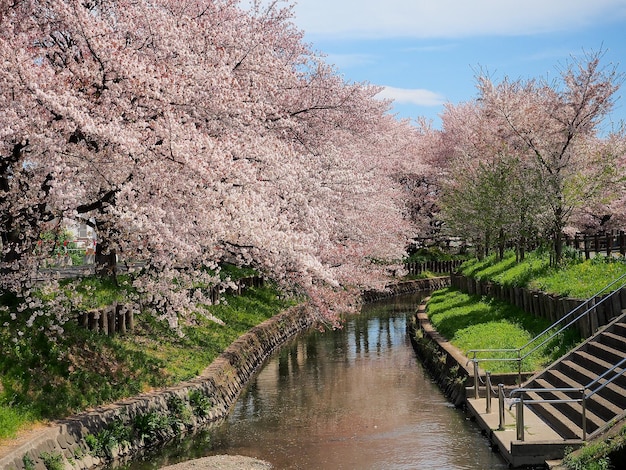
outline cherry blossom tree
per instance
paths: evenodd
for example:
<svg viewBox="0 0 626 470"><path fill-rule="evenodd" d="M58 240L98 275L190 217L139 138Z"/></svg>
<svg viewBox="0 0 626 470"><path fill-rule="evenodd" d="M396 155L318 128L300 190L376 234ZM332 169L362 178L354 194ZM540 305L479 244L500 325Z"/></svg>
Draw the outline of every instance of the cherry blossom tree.
<svg viewBox="0 0 626 470"><path fill-rule="evenodd" d="M613 109L615 93L623 82L623 77L614 66L603 66L601 62L602 52L585 55L584 59L572 59L561 72L561 82L551 83L538 79L512 81L507 78L495 85L485 73L478 77L478 87L481 103L500 122L499 129L502 140L512 147L524 152L542 181L542 189L547 197L550 211L550 229L554 243L555 261L559 261L562 255L562 234L576 210L590 203L597 194L599 188L609 183L607 177L618 153L604 146L594 146L604 120Z"/></svg>
<svg viewBox="0 0 626 470"><path fill-rule="evenodd" d="M403 151L412 164L410 168L406 166L397 169L394 178L402 187L405 210L405 216L412 222L417 238L412 242L416 247L426 243L438 243L448 239L446 235L442 230L443 226L440 203L442 180L445 175L447 165L446 154L443 148L442 133L432 127L432 122L423 119L419 119L411 125L414 130L411 140L405 139L405 147ZM402 138L397 136L396 141Z"/></svg>
<svg viewBox="0 0 626 470"><path fill-rule="evenodd" d="M501 257L507 244L514 243L521 258L524 254L526 241L543 229L541 215L545 210L545 201L537 183L536 173L528 167L523 155L501 138L497 122L479 100L455 105L447 105L443 114L442 151L445 155L445 174L441 200L445 220L449 228L461 234L478 247L479 255L487 254L492 247L496 247Z"/></svg>
<svg viewBox="0 0 626 470"><path fill-rule="evenodd" d="M448 227L467 236L486 250L495 245L501 255L506 244L514 242L519 256L523 257L527 238L543 236L552 240L554 258L557 263L562 255L562 235L565 230L575 230L574 224L589 223L584 214L596 213L606 220L611 219L609 205L616 200L616 186L623 177L623 166L618 164L624 153L622 129L601 137L601 125L612 109L614 96L623 78L614 67L601 66L602 53L588 54L584 60L570 62L562 72L561 82L548 83L537 79L513 81L507 78L495 84L485 72L477 78L478 98L471 102L447 106L443 113L439 165L444 173L442 196L443 213Z"/></svg>
<svg viewBox="0 0 626 470"><path fill-rule="evenodd" d="M276 2L243 10L235 0L155 1L34 1L0 2L0 104L7 112L0 117L1 154L0 195L4 269L12 272L13 285L3 276L2 289L19 292L25 302L32 299L33 275L44 255L33 248L46 222L80 218L97 228L99 272L114 277L116 261L142 261L131 279L144 308L150 307L173 325L200 302L209 302L205 289L220 282L218 262L225 261L257 267L261 272L309 295L332 322L339 311L354 304L354 293L364 286L385 285L385 270L379 259L400 259L410 232L401 208L401 188L392 173L416 160L407 156L407 143L414 139L412 128L388 116L389 103L374 99L379 89L368 84L346 83L302 42L302 33L291 24L291 6ZM66 321L70 309L60 301L55 312L57 325ZM33 316L47 314L39 304L32 304Z"/></svg>

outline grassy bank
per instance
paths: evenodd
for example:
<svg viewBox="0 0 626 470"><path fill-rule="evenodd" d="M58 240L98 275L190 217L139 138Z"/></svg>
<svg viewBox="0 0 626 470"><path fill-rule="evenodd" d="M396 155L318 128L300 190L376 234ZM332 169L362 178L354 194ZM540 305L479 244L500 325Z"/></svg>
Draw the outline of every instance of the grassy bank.
<svg viewBox="0 0 626 470"><path fill-rule="evenodd" d="M574 470L607 470L619 467L612 466L611 460L615 463L623 462L626 457L626 426L622 426L616 434L604 440L596 442L590 443L577 451L566 455L563 461L566 468ZM610 454L612 459L608 459Z"/></svg>
<svg viewBox="0 0 626 470"><path fill-rule="evenodd" d="M136 327L132 334L110 337L92 333L71 324L66 325L66 333L61 340L52 341L42 332L31 330L17 341L8 328L0 331L0 440L13 437L17 431L38 422L60 418L85 409L133 395L155 388L169 386L197 375L240 335L294 303L279 296L278 291L271 286L247 289L242 296L227 295L225 303L207 307L212 314L224 321L225 326L209 321L199 315L177 332L152 317L141 315L136 318Z"/></svg>
<svg viewBox="0 0 626 470"><path fill-rule="evenodd" d="M551 325L549 321L528 314L505 302L463 294L450 288L433 294L427 310L436 329L464 352L473 349L505 348L514 349L522 346ZM506 286L523 287L556 295L585 299L597 293L614 280L626 273L626 264L623 260L599 256L591 260L569 257L558 267L550 266L549 254L539 250L528 254L522 262L516 262L515 254L509 250L500 261L495 255L480 260L474 259L466 261L459 270L463 274L483 281L487 280ZM580 340L575 332L567 332L534 353L522 367L527 371L535 371L559 357ZM517 366L513 363L484 363L494 372L514 371Z"/></svg>
<svg viewBox="0 0 626 470"><path fill-rule="evenodd" d="M434 327L452 343L464 352L474 349L510 349L519 348L550 326L550 322L526 313L520 309L502 301L476 296L471 296L450 288L434 292L427 305L427 313ZM579 341L579 336L572 331L560 335L529 356L522 364L522 371L529 372L537 370L557 359ZM482 363L483 368L495 373L517 372L517 364L513 362L490 362ZM488 357L512 357L503 353L501 354L492 354Z"/></svg>
<svg viewBox="0 0 626 470"><path fill-rule="evenodd" d="M620 258L608 258L600 256L587 261L576 257L568 258L558 267L550 266L549 259L549 254L541 251L532 252L521 262L516 262L514 252L508 251L502 260L498 260L494 254L481 260L476 259L465 262L460 269L461 274L483 280L490 280L499 284L509 286L524 287L552 294L583 299L588 298L598 292L615 279L622 275L626 274L626 262Z"/></svg>

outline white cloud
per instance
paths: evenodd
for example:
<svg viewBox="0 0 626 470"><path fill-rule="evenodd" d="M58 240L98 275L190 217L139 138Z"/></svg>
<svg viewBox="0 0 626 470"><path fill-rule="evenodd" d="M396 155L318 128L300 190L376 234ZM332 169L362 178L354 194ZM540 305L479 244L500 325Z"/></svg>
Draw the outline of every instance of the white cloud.
<svg viewBox="0 0 626 470"><path fill-rule="evenodd" d="M375 96L379 98L384 99L391 99L400 104L411 104L421 106L426 106L430 107L435 106L440 106L446 102L445 98L441 95L432 91L424 89L407 89L385 86L383 90Z"/></svg>
<svg viewBox="0 0 626 470"><path fill-rule="evenodd" d="M522 1L501 0L295 0L295 23L309 35L338 36L363 38L390 37L463 37L479 35L520 35L577 29L592 23L617 21L626 19L626 0L528 0Z"/></svg>

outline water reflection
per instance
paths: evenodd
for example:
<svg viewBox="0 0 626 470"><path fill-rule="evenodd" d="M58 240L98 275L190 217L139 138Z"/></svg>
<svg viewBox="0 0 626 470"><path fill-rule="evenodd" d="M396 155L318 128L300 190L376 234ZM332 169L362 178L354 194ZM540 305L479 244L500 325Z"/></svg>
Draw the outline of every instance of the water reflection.
<svg viewBox="0 0 626 470"><path fill-rule="evenodd" d="M361 314L350 319L342 330L326 333L313 332L305 335L284 348L272 358L248 387L223 425L187 440L159 456L151 456L148 463L137 463L129 468L156 468L160 465L205 455L223 454L244 455L269 461L278 469L449 469L508 468L498 455L491 452L487 442L474 424L466 420L462 412L451 407L418 362L406 335L406 316L414 311L420 298L414 295L365 306Z"/></svg>

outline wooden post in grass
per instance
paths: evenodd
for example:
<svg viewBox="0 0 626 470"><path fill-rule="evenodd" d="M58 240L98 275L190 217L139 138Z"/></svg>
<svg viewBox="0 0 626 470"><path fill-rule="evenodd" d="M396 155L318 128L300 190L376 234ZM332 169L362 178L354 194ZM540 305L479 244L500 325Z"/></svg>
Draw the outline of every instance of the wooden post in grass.
<svg viewBox="0 0 626 470"><path fill-rule="evenodd" d="M108 311L106 307L104 308L99 310L98 325L98 329L97 331L105 335L109 334L108 333Z"/></svg>
<svg viewBox="0 0 626 470"><path fill-rule="evenodd" d="M125 315L124 311L125 309L123 305L116 305L115 311L116 327L116 332L123 335L126 334L127 329L126 326Z"/></svg>
<svg viewBox="0 0 626 470"><path fill-rule="evenodd" d="M116 322L117 306L117 302L114 302L107 310L107 315L108 327L107 334L110 336L114 336L116 331Z"/></svg>

